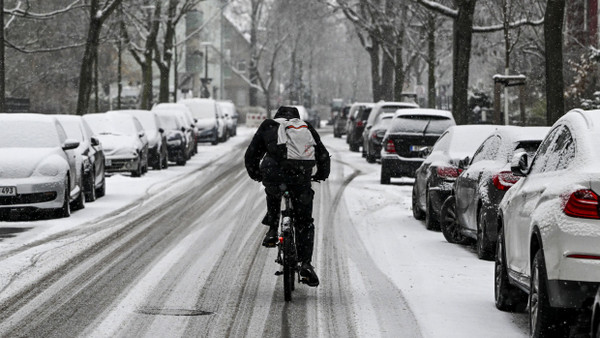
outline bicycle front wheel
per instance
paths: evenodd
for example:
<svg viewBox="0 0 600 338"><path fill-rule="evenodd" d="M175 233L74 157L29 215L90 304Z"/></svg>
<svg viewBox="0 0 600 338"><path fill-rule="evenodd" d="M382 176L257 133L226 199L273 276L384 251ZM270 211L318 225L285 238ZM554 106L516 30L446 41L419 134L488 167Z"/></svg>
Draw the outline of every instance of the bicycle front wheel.
<svg viewBox="0 0 600 338"><path fill-rule="evenodd" d="M292 241L289 237L285 237L284 240L283 260L284 262L283 266L284 284L284 295L285 301L292 301L292 291L294 290L295 276L295 257L293 253L293 245Z"/></svg>

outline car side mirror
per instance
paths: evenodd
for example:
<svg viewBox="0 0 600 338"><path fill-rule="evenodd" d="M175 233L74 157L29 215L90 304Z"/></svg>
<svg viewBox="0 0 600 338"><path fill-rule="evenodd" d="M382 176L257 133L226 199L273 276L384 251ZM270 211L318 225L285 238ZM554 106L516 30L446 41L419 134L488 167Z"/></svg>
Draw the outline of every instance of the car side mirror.
<svg viewBox="0 0 600 338"><path fill-rule="evenodd" d="M529 163L528 154L525 152L517 152L519 153L515 153L511 162L511 171L514 175L520 177L526 177L529 171Z"/></svg>
<svg viewBox="0 0 600 338"><path fill-rule="evenodd" d="M162 128L158 128L159 133L162 133L160 134L164 133L164 129Z"/></svg>
<svg viewBox="0 0 600 338"><path fill-rule="evenodd" d="M460 160L458 164L459 169L463 169L463 170L468 168L471 160L469 156L468 156L463 159Z"/></svg>
<svg viewBox="0 0 600 338"><path fill-rule="evenodd" d="M138 134L139 138L143 138L145 135L145 134L143 131Z"/></svg>
<svg viewBox="0 0 600 338"><path fill-rule="evenodd" d="M185 127L181 127L181 131L184 132L186 131Z"/></svg>
<svg viewBox="0 0 600 338"><path fill-rule="evenodd" d="M99 139L94 136L92 136L90 142L92 146L99 146L100 144L100 143Z"/></svg>
<svg viewBox="0 0 600 338"><path fill-rule="evenodd" d="M369 124L366 128L367 130L372 128L371 124L370 126Z"/></svg>
<svg viewBox="0 0 600 338"><path fill-rule="evenodd" d="M198 122L197 118L192 119L194 120L194 123L197 123Z"/></svg>
<svg viewBox="0 0 600 338"><path fill-rule="evenodd" d="M192 127L190 128L195 128L195 125L193 124L189 125Z"/></svg>
<svg viewBox="0 0 600 338"><path fill-rule="evenodd" d="M71 150L76 148L79 146L80 142L74 139L66 139L62 146L63 151L64 150Z"/></svg>

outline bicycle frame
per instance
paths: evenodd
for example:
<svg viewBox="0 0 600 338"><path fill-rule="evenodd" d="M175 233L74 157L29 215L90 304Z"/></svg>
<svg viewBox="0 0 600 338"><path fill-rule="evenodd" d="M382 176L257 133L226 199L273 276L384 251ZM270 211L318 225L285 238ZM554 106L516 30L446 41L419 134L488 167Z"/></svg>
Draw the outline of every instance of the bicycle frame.
<svg viewBox="0 0 600 338"><path fill-rule="evenodd" d="M278 245L278 252L276 262L283 266L283 272L278 274L284 274L284 295L286 301L291 301L291 292L295 289L294 284L296 280L300 283L299 267L297 259L297 251L295 237L295 231L293 215L293 207L291 201L291 195L284 184L280 188L283 194L284 206L281 211L281 219L279 231Z"/></svg>

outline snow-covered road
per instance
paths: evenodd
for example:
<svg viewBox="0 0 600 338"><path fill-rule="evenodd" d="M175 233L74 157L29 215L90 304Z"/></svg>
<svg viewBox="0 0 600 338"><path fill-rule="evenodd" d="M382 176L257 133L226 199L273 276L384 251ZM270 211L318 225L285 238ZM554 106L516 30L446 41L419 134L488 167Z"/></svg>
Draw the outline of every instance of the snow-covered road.
<svg viewBox="0 0 600 338"><path fill-rule="evenodd" d="M314 262L322 283L317 289L298 285L291 303L284 303L281 277L276 277L275 250L259 246L266 227L259 225L265 209L261 186L247 178L243 166L243 152L253 130L240 127L238 136L221 145L200 147L200 152L184 167L175 167L138 178L117 175L109 178L107 195L66 219L56 220L0 222L0 308L0 336L185 337L189 336L366 337L524 337L528 333L526 315L504 313L495 309L493 299L493 262L479 261L472 249L448 244L440 233L426 230L423 223L412 218L410 207L412 180L397 180L387 187L379 184L379 165L366 163L358 153L349 153L344 139L335 139L325 128L321 129L324 142L332 154L332 173L328 182L312 185L315 192L314 216L317 229Z"/></svg>

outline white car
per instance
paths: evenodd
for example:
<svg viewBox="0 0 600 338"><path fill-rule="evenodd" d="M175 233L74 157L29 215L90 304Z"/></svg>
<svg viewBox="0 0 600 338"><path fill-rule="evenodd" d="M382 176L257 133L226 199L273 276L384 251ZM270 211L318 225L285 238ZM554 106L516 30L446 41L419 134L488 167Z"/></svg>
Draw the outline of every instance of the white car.
<svg viewBox="0 0 600 338"><path fill-rule="evenodd" d="M495 299L497 308L509 311L517 310L529 303L530 328L532 336L561 336L565 327L566 309L581 309L590 305L600 284L600 213L599 209L600 177L600 149L597 145L600 137L600 110L594 111L572 110L557 121L543 141L532 160L525 152L514 154L510 171L521 178L505 195L499 206L498 234L495 270Z"/></svg>
<svg viewBox="0 0 600 338"><path fill-rule="evenodd" d="M160 127L160 123L156 112L138 109L139 110L120 110L114 112L127 114L137 118L141 124L148 140L148 163L156 170L160 170L164 168L168 168L168 159L166 135L164 133L164 129Z"/></svg>
<svg viewBox="0 0 600 338"><path fill-rule="evenodd" d="M215 100L207 98L191 98L187 99L184 99L178 102L187 106L196 120L196 126L198 129L197 142L210 142L215 145L226 140L227 138L226 132L227 134L226 124L223 118L223 116Z"/></svg>
<svg viewBox="0 0 600 338"><path fill-rule="evenodd" d="M42 210L49 211L56 217L69 217L71 212L70 203L74 203L74 208L84 208L85 202L83 183L83 177L79 173L77 166L75 150L79 145L79 141L72 139L68 139L64 129L54 117L40 114L0 114L0 124L4 130L0 133L0 198L0 214L6 215L11 209L26 210Z"/></svg>
<svg viewBox="0 0 600 338"><path fill-rule="evenodd" d="M190 139L188 142L190 142L189 146L191 149L190 156L196 154L198 151L197 142L197 138L199 131L197 124L197 119L193 118L192 114L190 110L185 104L179 103L159 103L152 108L152 111L160 112L165 111L178 114L183 116L184 121L183 125L186 129Z"/></svg>
<svg viewBox="0 0 600 338"><path fill-rule="evenodd" d="M230 101L216 101L223 113L225 120L227 128L228 134L230 136L235 136L237 133L237 125L238 115L234 103Z"/></svg>

